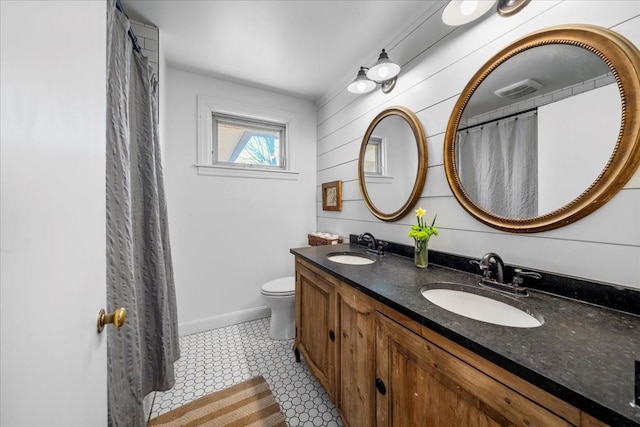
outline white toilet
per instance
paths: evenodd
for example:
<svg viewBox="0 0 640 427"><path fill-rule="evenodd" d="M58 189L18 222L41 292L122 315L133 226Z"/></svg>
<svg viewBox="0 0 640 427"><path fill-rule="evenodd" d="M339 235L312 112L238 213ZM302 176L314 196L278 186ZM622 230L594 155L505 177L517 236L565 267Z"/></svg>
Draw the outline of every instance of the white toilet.
<svg viewBox="0 0 640 427"><path fill-rule="evenodd" d="M295 294L295 276L290 276L273 280L266 283L262 286L261 293L266 304L271 310L270 333L270 337L275 340L283 340L295 338L295 310L294 306Z"/></svg>

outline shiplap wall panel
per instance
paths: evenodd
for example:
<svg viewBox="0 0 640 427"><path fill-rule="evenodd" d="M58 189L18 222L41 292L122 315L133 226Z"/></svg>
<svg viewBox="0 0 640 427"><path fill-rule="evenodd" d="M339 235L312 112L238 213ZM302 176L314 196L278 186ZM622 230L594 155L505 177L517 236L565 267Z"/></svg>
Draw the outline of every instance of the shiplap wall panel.
<svg viewBox="0 0 640 427"><path fill-rule="evenodd" d="M519 236L521 240L532 239L538 239L566 241L579 241L591 244L598 243L613 246L626 246L632 248L640 241L640 225L635 219L640 208L638 195L628 190L624 190L608 204L591 216L562 228L543 233L527 234ZM426 219L430 220L436 212L438 216L437 224L442 233L431 241L432 247L445 250L439 246L444 244L441 237L453 230L480 233L513 235L508 233L488 227L472 218L457 202L453 197L423 197L417 204L427 209ZM321 216L346 219L354 221L371 216L361 199L356 201L352 200L344 203L349 207L338 213L332 212L322 212ZM384 229L379 237L388 240L403 242L410 226L414 223L414 217L410 215L392 224L401 228ZM610 220L619 223L632 224L627 228L605 227L595 227L590 221L600 222L604 220ZM365 228L350 231L345 229L347 235L351 233L357 234L369 230ZM623 208L635 204L637 209L627 209ZM489 240L489 244L493 244L493 240Z"/></svg>
<svg viewBox="0 0 640 427"><path fill-rule="evenodd" d="M342 184L343 189L343 200L348 201L362 201L362 194L359 187L359 183L357 179L346 181Z"/></svg>
<svg viewBox="0 0 640 427"><path fill-rule="evenodd" d="M336 128L330 133L326 135L321 139L319 137L318 152L319 155L330 151L348 142L360 140L364 134L369 124L377 113L370 112L354 119L354 121L348 125Z"/></svg>
<svg viewBox="0 0 640 427"><path fill-rule="evenodd" d="M458 34L463 34L471 28L482 23L484 19L460 28L446 26L441 19L442 11L447 3L442 1L442 6L428 17L420 26L405 36L400 44L393 43L386 47L391 59L403 66L403 77L406 72L417 64L423 67L428 67L421 58L421 52L429 50L433 51L430 47L437 44L440 39L450 34L454 37ZM492 32L488 34L482 34L482 40L495 37L495 34L501 34L505 32L499 27L501 24L508 25L508 29L515 27L537 15L546 11L562 1L532 1L527 7L529 15L518 14L509 18L509 24L499 19L491 23ZM343 110L354 101L354 95L347 92L341 88L330 101L322 103L318 112L318 121L321 125L334 115L343 114ZM417 74L417 78L408 77L398 81L398 85L392 94L386 95L379 93L369 94L375 98L370 105L374 108L390 96L394 96L421 81L429 73L422 72ZM451 45L451 49L457 48L460 53L469 52L477 40L469 40L464 36L460 46Z"/></svg>
<svg viewBox="0 0 640 427"><path fill-rule="evenodd" d="M636 189L640 189L640 169L638 169L635 173L630 179L628 183L625 186L626 189L630 189L632 188Z"/></svg>
<svg viewBox="0 0 640 427"><path fill-rule="evenodd" d="M451 197L451 192L446 177L444 166L441 164L439 165L428 168L427 177L423 191L422 196L427 198L436 197Z"/></svg>
<svg viewBox="0 0 640 427"><path fill-rule="evenodd" d="M322 170L318 170L318 182L321 183L329 182L339 180L344 181L353 180L357 180L358 176L357 169L357 159L351 159L345 163L341 163L331 167Z"/></svg>
<svg viewBox="0 0 640 427"><path fill-rule="evenodd" d="M428 166L430 167L443 166L444 162L443 153L443 148L445 133L439 133L434 135L427 135L428 157Z"/></svg>
<svg viewBox="0 0 640 427"><path fill-rule="evenodd" d="M438 41L443 35L454 30L445 26L439 18L445 5L444 2L440 7L429 13L423 16L423 20L418 27L401 35L384 47L392 59L404 67L419 53ZM330 97L330 101L322 102L318 109L318 123L321 125L330 118L336 115L341 115L343 110L353 103L354 99L354 95L343 90L343 86L333 90L337 92ZM440 27L436 32L432 27L433 22ZM374 64L376 58L369 64L358 64L364 66L369 66ZM370 106L374 107L380 103L373 101ZM355 78L357 67L353 71L353 78ZM380 99L387 97L383 96Z"/></svg>
<svg viewBox="0 0 640 427"><path fill-rule="evenodd" d="M329 133L346 125L364 112L380 111L382 106L391 104L408 90L413 90L414 86L436 73L445 72L450 79L462 79L464 84L458 85L452 80L451 85L443 87L449 89L459 86L458 93L474 72L490 57L516 39L539 29L555 25L578 23L594 24L606 27L611 27L618 24L637 12L638 6L635 1L582 1L571 0L563 2L552 2L542 1L530 3L521 13L507 19L494 15L476 25L472 24L468 27L460 27L451 33L445 42L441 42L425 52L413 61L408 69L404 69L396 87L392 93L386 95L377 90L348 104L337 111L330 111L330 103L318 112L318 137L320 142ZM473 62L465 64L463 75L453 72L449 68L468 55ZM433 15L426 26L432 30L444 27L439 15ZM597 16L598 22L594 22L593 15ZM347 96L355 97L347 92Z"/></svg>
<svg viewBox="0 0 640 427"><path fill-rule="evenodd" d="M429 164L425 186L417 205L426 208L429 220L436 211L441 234L430 241L431 248L478 258L488 251L499 252L508 263L549 271L640 288L640 222L636 220L640 207L640 172L636 172L628 186L600 209L579 221L559 229L533 234L506 233L484 225L469 215L454 198L446 180L442 152L446 127L457 98L470 78L492 55L524 35L550 26L580 23L612 28L636 44L640 44L640 1L587 1L533 1L519 13L507 19L493 14L473 24L453 29L444 27L440 20L440 12L427 16L424 22L389 51L392 58L395 51L404 66L395 89L391 94L383 94L379 90L357 97L345 91L336 95L318 109L318 189L317 193L318 229L347 236L368 231L381 238L411 244L406 235L409 227L415 220L413 213L393 224L377 220L364 205L357 181L357 157L361 140L371 120L384 108L394 105L403 105L414 111L424 127L428 142ZM320 184L335 180L343 180L343 212L327 212L322 210Z"/></svg>
<svg viewBox="0 0 640 427"><path fill-rule="evenodd" d="M407 23L407 27L403 29L390 40L385 41L381 48L385 48L388 53L393 51L392 55L400 65L404 65L416 56L415 48L405 41L415 39L420 41L421 50L427 49L430 38L436 41L438 35L433 33L426 24L432 14L440 16L446 4L441 0L432 3L432 7L419 16L415 16L415 20ZM353 70L353 74L346 74L342 80L335 82L334 87L316 101L318 112L319 124L354 100L353 94L343 91L345 87L353 81L359 66L373 65L378 59L379 52L369 52L368 60L361 58Z"/></svg>
<svg viewBox="0 0 640 427"><path fill-rule="evenodd" d="M619 193L607 204L581 221L559 229L546 232L547 237L591 241L597 241L631 245L640 241L640 221L634 221L640 211L638 190L632 189L625 189ZM453 198L444 171L444 167L441 163L428 168L427 177L419 204L433 204L432 198L448 198L454 204L446 206L436 206L432 208L442 213L438 225L447 226L447 219L451 218L451 205L456 208L456 217L460 218L460 212L469 222L464 228L470 230L476 230L474 224L482 225L467 214ZM331 174L323 175L324 182L340 179L339 176L349 178L345 181L343 177L343 201L360 201L363 207L362 197L357 180L357 158L350 158L350 162L330 167ZM596 225L599 221L608 219L615 223L630 224L628 228L601 227ZM318 185L316 201L321 202L321 187ZM409 224L414 220L411 215L400 220ZM636 203L635 208L625 210L625 206L632 206Z"/></svg>
<svg viewBox="0 0 640 427"><path fill-rule="evenodd" d="M516 21L524 19L517 15L512 18L509 24L507 20L497 17L491 17L491 32L472 24L464 29L448 27L442 21L439 14L434 14L420 27L421 31L414 32L407 39L403 40L403 44L412 45L416 49L422 49L434 45L408 64L393 56L393 52L399 48L390 49L389 53L392 59L396 60L405 66L394 90L391 94L384 94L377 90L353 102L342 105L337 109L332 109L330 103L320 110L318 116L318 137L321 141L328 133L347 124L356 116L360 116L364 112L379 110L382 105L391 105L395 102L401 102L400 96L435 73L441 72L443 68L451 64L451 59L464 57L486 45L487 41L495 39L495 34L502 34L505 26L509 29ZM534 2L529 6L533 9L549 8L555 2ZM436 43L442 37L450 36L445 47L442 42ZM354 95L347 93L353 100ZM468 71L474 72L477 67ZM451 90L451 86L443 88ZM523 34L530 32L525 30Z"/></svg>
<svg viewBox="0 0 640 427"><path fill-rule="evenodd" d="M638 18L632 19L613 26L612 25L611 29L617 32L627 38L627 39L635 41L640 40L640 26L638 23ZM636 0L636 12L640 14L640 5Z"/></svg>
<svg viewBox="0 0 640 427"><path fill-rule="evenodd" d="M339 146L318 156L317 166L319 171L323 170L336 164L358 159L359 151L361 143L361 138L357 138Z"/></svg>

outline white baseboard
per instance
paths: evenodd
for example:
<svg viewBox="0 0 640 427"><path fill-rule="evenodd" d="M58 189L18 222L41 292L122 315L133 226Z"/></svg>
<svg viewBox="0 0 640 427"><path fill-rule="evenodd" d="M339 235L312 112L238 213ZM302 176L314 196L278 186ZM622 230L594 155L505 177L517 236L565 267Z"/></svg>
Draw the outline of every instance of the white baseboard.
<svg viewBox="0 0 640 427"><path fill-rule="evenodd" d="M193 321L179 323L178 327L180 336L183 336L231 325L259 319L262 318L269 317L271 313L267 305L229 313Z"/></svg>

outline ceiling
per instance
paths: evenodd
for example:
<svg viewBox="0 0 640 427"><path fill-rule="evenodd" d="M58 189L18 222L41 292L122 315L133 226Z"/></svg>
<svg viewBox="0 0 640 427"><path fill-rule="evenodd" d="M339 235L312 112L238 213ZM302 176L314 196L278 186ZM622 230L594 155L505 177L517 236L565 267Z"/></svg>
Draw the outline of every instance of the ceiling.
<svg viewBox="0 0 640 427"><path fill-rule="evenodd" d="M474 92L465 108L463 117L468 118L483 114L500 109L565 88L573 86L611 73L609 66L597 55L588 50L578 46L567 44L548 44L523 51L503 62L486 77ZM526 79L531 79L543 86L532 93L516 99L501 98L494 93L498 90L520 82Z"/></svg>
<svg viewBox="0 0 640 427"><path fill-rule="evenodd" d="M442 0L416 1L340 1L320 0L312 1L292 0L286 1L124 0L123 5L130 18L159 26L162 46L169 66L229 81L266 89L315 101L333 90L341 89L354 79L360 66L370 66L374 64L381 49L386 48L393 61L393 47L402 33L420 21L424 15L447 2Z"/></svg>

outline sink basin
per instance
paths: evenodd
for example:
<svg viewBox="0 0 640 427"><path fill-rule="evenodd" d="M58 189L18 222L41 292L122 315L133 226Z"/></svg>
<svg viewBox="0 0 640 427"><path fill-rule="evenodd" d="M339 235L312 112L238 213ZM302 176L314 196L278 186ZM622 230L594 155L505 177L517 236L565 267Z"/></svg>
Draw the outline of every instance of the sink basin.
<svg viewBox="0 0 640 427"><path fill-rule="evenodd" d="M497 300L493 298L462 290L437 288L433 289L429 288L423 288L421 292L424 298L436 305L447 310L462 316L492 324L512 327L527 328L537 327L543 325L543 320L541 316L535 317L522 309L514 307L515 306Z"/></svg>
<svg viewBox="0 0 640 427"><path fill-rule="evenodd" d="M342 264L355 265L365 265L374 263L375 259L364 254L347 252L341 252L337 253L331 253L326 256L330 261Z"/></svg>

